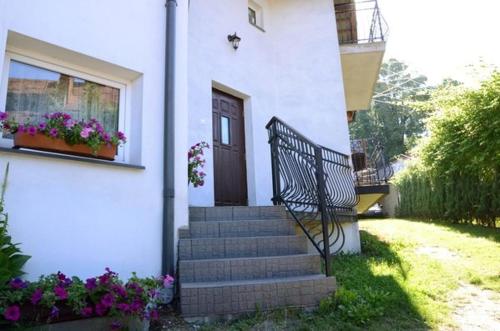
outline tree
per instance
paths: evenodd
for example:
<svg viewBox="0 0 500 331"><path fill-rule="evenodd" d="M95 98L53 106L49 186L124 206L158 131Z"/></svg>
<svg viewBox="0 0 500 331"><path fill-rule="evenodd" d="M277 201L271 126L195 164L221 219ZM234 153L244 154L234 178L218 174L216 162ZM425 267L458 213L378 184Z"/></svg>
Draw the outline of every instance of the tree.
<svg viewBox="0 0 500 331"><path fill-rule="evenodd" d="M356 120L350 126L351 135L353 139L374 138L384 146L386 157L391 160L399 155L407 153L415 144L416 140L425 132L425 125L424 120L428 114L414 107L414 103L429 99L429 89L426 84L427 78L422 75L414 75L408 72L408 65L395 59L391 59L382 65L379 80L376 86L372 107L367 111L358 112Z"/></svg>

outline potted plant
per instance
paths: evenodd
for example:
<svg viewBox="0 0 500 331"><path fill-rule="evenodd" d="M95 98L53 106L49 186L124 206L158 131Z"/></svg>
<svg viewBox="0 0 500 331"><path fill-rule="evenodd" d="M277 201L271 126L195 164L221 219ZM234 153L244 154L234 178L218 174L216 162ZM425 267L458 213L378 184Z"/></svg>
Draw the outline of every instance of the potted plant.
<svg viewBox="0 0 500 331"><path fill-rule="evenodd" d="M19 123L6 112L0 112L0 128L6 132L14 135L14 148L25 148L83 156L110 160L114 160L118 146L122 143L126 143L126 137L122 132L118 131L112 134L105 131L102 124L94 119L88 121L80 120L74 120L70 114L59 112L44 115L43 121L37 122L33 122L28 119L23 123Z"/></svg>

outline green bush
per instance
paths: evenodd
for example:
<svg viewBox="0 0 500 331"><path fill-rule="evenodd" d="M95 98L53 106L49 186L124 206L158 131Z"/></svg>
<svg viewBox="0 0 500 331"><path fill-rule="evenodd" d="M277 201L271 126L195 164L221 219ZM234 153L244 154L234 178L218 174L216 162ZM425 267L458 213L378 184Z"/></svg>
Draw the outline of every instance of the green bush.
<svg viewBox="0 0 500 331"><path fill-rule="evenodd" d="M7 230L8 222L8 216L4 209L4 196L6 187L9 165L7 165L3 182L1 189L0 202L0 289L6 286L7 283L13 278L18 277L24 274L22 270L23 267L30 257L22 254L18 244L12 243L12 239Z"/></svg>
<svg viewBox="0 0 500 331"><path fill-rule="evenodd" d="M449 87L438 90L425 106L434 112L428 124L430 135L422 140L415 151L415 163L395 177L395 181L400 193L399 216L432 219L442 219L453 222L475 222L492 227L496 225L496 220L500 214L500 73L494 73L490 79L485 81L478 90L461 90L456 87Z"/></svg>

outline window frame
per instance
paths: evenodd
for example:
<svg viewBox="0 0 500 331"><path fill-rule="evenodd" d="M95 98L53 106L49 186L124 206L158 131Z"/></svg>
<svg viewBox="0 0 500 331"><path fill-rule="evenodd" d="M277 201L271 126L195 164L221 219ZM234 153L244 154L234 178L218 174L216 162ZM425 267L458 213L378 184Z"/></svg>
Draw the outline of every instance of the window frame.
<svg viewBox="0 0 500 331"><path fill-rule="evenodd" d="M265 32L264 27L264 10L260 4L252 0L248 0L248 11L251 10L255 13L255 19L256 23L254 25L250 20L250 16L248 12L248 23L252 26L263 32Z"/></svg>
<svg viewBox="0 0 500 331"><path fill-rule="evenodd" d="M52 71L104 85L118 89L120 93L118 112L118 130L124 132L129 138L130 134L130 125L129 120L131 117L130 97L128 92L130 89L130 82L120 80L110 77L106 77L87 71L83 68L79 68L66 63L54 63L52 58L51 60L40 57L11 50L6 50L2 71L2 80L0 83L0 111L5 112L9 78L10 66L12 60ZM118 147L115 161L128 163L130 150L128 141L127 143ZM13 140L9 138L4 138L2 132L0 132L0 147L13 147Z"/></svg>

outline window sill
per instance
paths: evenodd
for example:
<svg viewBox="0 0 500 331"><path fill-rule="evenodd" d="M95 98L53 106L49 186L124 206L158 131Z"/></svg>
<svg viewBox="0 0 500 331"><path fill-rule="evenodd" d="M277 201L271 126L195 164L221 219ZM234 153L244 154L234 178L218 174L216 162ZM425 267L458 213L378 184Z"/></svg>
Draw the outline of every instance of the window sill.
<svg viewBox="0 0 500 331"><path fill-rule="evenodd" d="M109 166L125 168L140 170L144 170L146 166L125 163L114 161L109 161L97 159L81 157L77 156L45 152L26 149L16 149L4 147L0 147L0 153L9 153L21 155L29 155L39 157L66 160L102 165Z"/></svg>
<svg viewBox="0 0 500 331"><path fill-rule="evenodd" d="M266 33L264 32L267 32L261 27L255 24L249 22L249 24L262 32Z"/></svg>

